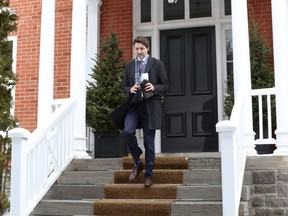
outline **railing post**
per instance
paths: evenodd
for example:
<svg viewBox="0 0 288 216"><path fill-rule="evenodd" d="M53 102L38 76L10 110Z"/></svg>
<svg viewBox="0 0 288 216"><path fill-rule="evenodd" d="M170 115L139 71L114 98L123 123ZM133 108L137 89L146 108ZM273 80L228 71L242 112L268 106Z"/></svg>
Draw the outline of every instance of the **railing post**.
<svg viewBox="0 0 288 216"><path fill-rule="evenodd" d="M234 216L238 215L238 207L236 202L237 196L237 179L238 175L236 174L237 168L236 153L235 138L234 134L236 130L236 127L231 125L231 122L227 120L216 123L216 129L219 134L219 138L221 145L221 165L222 187L222 216Z"/></svg>
<svg viewBox="0 0 288 216"><path fill-rule="evenodd" d="M28 143L29 138L31 137L31 133L27 130L22 128L16 128L9 131L8 135L12 140L12 146L11 169L11 187L10 210L10 215L17 216L27 216L26 210L27 194L27 158L26 151Z"/></svg>

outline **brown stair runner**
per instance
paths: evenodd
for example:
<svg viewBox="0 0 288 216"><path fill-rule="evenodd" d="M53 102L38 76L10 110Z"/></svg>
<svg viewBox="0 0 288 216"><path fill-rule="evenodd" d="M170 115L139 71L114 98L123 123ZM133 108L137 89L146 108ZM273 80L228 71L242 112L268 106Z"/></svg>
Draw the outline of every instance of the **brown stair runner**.
<svg viewBox="0 0 288 216"><path fill-rule="evenodd" d="M133 168L133 161L131 157L123 157L122 162L123 170L116 170L114 173L114 184L104 184L104 199L98 200L95 201L94 210L94 215L109 216L155 216L166 216L170 215L170 209L171 203L177 199L177 187L183 183L183 171L188 168L188 162L185 157L171 156L155 157L154 176L153 175L154 184L149 188L144 188L144 171L140 173L136 181L132 183L128 183L128 178ZM141 158L145 168L144 158Z"/></svg>

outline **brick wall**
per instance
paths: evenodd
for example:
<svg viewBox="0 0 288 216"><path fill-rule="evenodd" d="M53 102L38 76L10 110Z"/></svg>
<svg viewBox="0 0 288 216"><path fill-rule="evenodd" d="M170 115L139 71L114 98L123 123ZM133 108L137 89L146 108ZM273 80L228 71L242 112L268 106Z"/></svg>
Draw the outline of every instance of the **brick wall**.
<svg viewBox="0 0 288 216"><path fill-rule="evenodd" d="M120 47L125 50L124 55L124 59L127 61L132 58L132 27L133 29L132 22L132 0L112 0L106 1L104 0L101 7L101 15L100 22L101 20L100 26L101 30L100 33L102 37L108 34L110 30L114 31L121 42Z"/></svg>
<svg viewBox="0 0 288 216"><path fill-rule="evenodd" d="M37 122L38 90L40 42L41 9L42 9L41 1L37 0L11 0L10 5L16 12L20 18L18 22L18 28L17 33L18 37L17 56L17 71L18 81L16 89L15 102L15 114L19 121L20 126L32 131L36 128ZM72 0L56 0L55 52L55 73L54 77L55 83L54 94L54 98L65 98L69 97L70 87L70 59L71 37L72 9Z"/></svg>
<svg viewBox="0 0 288 216"><path fill-rule="evenodd" d="M72 22L72 8L73 0L56 0L55 31L55 58L54 62L55 66L54 71L55 69L54 82L54 99L65 98L70 97L70 78L71 44Z"/></svg>
<svg viewBox="0 0 288 216"><path fill-rule="evenodd" d="M19 17L18 24L18 29L17 33L18 37L17 42L18 43L17 50L17 66L16 64L18 80L15 95L15 114L20 122L20 126L32 131L34 130L37 123L37 118L38 84L38 80L40 41L40 33L41 11L41 5L39 0L14 0L10 1L10 7L15 10Z"/></svg>
<svg viewBox="0 0 288 216"><path fill-rule="evenodd" d="M273 43L272 38L273 40L272 33L272 21L271 4L271 0L248 0L248 12L250 20L253 16L256 23L259 23L261 34L262 32L268 44L272 49L273 47ZM269 57L269 61L272 65L273 63L273 55L271 54L272 55Z"/></svg>

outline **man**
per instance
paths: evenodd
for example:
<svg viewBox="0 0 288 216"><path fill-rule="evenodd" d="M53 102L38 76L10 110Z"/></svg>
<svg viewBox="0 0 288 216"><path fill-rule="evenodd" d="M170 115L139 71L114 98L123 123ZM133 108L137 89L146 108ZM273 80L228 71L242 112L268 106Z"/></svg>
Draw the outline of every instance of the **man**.
<svg viewBox="0 0 288 216"><path fill-rule="evenodd" d="M140 160L140 156L142 151L138 144L136 136L136 130L140 124L143 129L145 153L145 174L144 187L150 187L153 183L153 172L155 157L155 147L154 142L156 129L161 129L162 116L161 111L161 95L168 91L168 81L165 68L163 62L148 55L149 47L149 42L147 38L139 35L133 42L134 47L136 54L136 58L127 63L125 68L124 85L124 94L134 95L132 106L125 116L124 127L124 133L127 144L135 164L134 168L129 177L129 181L131 182L135 180L140 172L144 170L144 167ZM143 78L146 81L144 85Z"/></svg>

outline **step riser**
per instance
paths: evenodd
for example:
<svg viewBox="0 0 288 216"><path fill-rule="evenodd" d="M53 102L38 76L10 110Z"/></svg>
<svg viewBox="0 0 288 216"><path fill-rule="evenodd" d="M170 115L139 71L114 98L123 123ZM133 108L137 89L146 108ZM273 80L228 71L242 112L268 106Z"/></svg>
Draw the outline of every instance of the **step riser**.
<svg viewBox="0 0 288 216"><path fill-rule="evenodd" d="M201 202L175 202L171 204L171 212L170 216L213 216L222 216L222 203L220 202L205 202L207 203ZM238 216L248 216L249 214L249 210L248 203L245 202L240 204Z"/></svg>
<svg viewBox="0 0 288 216"><path fill-rule="evenodd" d="M54 185L47 193L44 198L45 199L49 199L68 200L72 200L91 199L103 199L104 197L104 185L97 185L93 186L87 185Z"/></svg>
<svg viewBox="0 0 288 216"><path fill-rule="evenodd" d="M94 214L96 215L117 216L169 216L171 211L171 204L174 200L168 201L155 201L151 200L145 201L125 201L125 203L120 203L116 201L112 201L105 202L104 200L102 201L96 201L95 203L95 207Z"/></svg>
<svg viewBox="0 0 288 216"><path fill-rule="evenodd" d="M109 158L108 160L106 159L99 159L95 160L87 159L77 159L72 161L66 169L66 171L100 171L115 170L122 169L122 162L121 158Z"/></svg>
<svg viewBox="0 0 288 216"><path fill-rule="evenodd" d="M104 189L105 197L107 199L164 199L162 198L169 199L176 199L177 197L177 185L154 185L150 188L146 188L142 185L134 184L121 186L116 184L114 185L106 185Z"/></svg>
<svg viewBox="0 0 288 216"><path fill-rule="evenodd" d="M177 190L177 199L184 200L189 200L193 201L194 200L213 201L222 201L222 187L220 186L179 186ZM247 186L243 186L241 195L241 199L242 201L246 201L250 199L250 187Z"/></svg>
<svg viewBox="0 0 288 216"><path fill-rule="evenodd" d="M165 170L154 170L153 179L154 183L161 184L182 184L183 182L183 175L184 171L178 170L169 171ZM131 172L131 170L128 171L124 170L115 171L115 175L114 182L117 183L122 184L129 183L128 179ZM142 184L144 183L144 171L142 172L140 172L138 177L137 178L133 183L137 183Z"/></svg>
<svg viewBox="0 0 288 216"><path fill-rule="evenodd" d="M37 206L33 213L35 216L42 215L47 215L51 216L55 215L59 216L60 215L70 216L77 215L94 215L94 202L92 201L45 201L41 201Z"/></svg>
<svg viewBox="0 0 288 216"><path fill-rule="evenodd" d="M81 185L85 185L84 184L88 185L101 184L110 183L114 183L114 171L64 171L57 181L57 184Z"/></svg>

